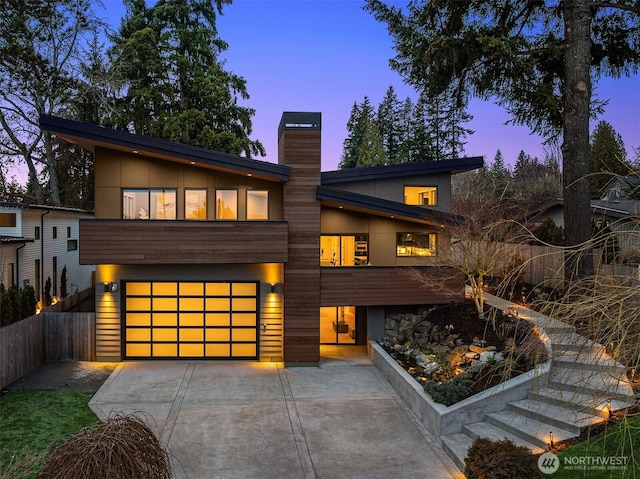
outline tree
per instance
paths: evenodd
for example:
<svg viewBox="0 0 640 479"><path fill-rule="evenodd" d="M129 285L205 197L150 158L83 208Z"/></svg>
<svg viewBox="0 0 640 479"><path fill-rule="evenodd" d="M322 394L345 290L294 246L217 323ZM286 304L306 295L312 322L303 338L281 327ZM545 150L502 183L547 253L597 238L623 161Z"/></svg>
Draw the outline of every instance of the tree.
<svg viewBox="0 0 640 479"><path fill-rule="evenodd" d="M354 104L347 126L348 135L343 144L343 154L339 168L347 168L367 166L377 166L386 164L386 155L383 146L383 142L376 122L374 110L368 97L365 96L361 105Z"/></svg>
<svg viewBox="0 0 640 479"><path fill-rule="evenodd" d="M595 199L600 199L603 195L603 187L611 180L613 175L628 175L632 170L632 166L627 160L625 147L622 138L613 128L610 124L605 121L600 121L596 127L592 135L590 154L590 171L591 197Z"/></svg>
<svg viewBox="0 0 640 479"><path fill-rule="evenodd" d="M436 95L451 87L462 99L473 95L486 100L494 99L510 113L513 123L527 125L534 132L550 138L562 136L566 244L574 248L590 238L589 199L589 119L601 106L592 97L592 81L603 75L620 76L637 71L640 60L640 4L636 2L602 2L594 0L484 2L477 0L438 0L410 2L406 14L399 8L386 6L381 0L367 0L367 8L378 20L386 23L395 43L396 56L390 63L409 83L431 95ZM580 260L569 259L566 274L588 274L592 258L582 255Z"/></svg>
<svg viewBox="0 0 640 479"><path fill-rule="evenodd" d="M401 104L398 100L393 86L389 86L386 93L377 110L377 124L384 150L385 150L388 164L397 164L401 158L399 153L401 144L401 136L399 130L401 126L400 115Z"/></svg>
<svg viewBox="0 0 640 479"><path fill-rule="evenodd" d="M252 129L251 118L256 111L239 105L239 100L249 99L245 79L225 70L219 56L229 45L217 36L216 17L231 0L187 0L183 1L159 0L155 6L148 8L143 0L125 0L128 10L117 35L113 37L114 44L110 51L111 62L126 82L126 94L118 104L122 111L117 126L123 128L130 127L136 132L183 143L249 157L266 155L262 143L249 139Z"/></svg>
<svg viewBox="0 0 640 479"><path fill-rule="evenodd" d="M78 64L82 54L81 46L87 36L92 34L102 25L92 12L90 0L0 0L0 155L8 162L24 162L28 168L30 182L38 205L45 202L45 190L42 183L46 182L51 204L61 205L58 157L55 153L51 136L39 128L39 114L59 114L65 110L78 86Z"/></svg>

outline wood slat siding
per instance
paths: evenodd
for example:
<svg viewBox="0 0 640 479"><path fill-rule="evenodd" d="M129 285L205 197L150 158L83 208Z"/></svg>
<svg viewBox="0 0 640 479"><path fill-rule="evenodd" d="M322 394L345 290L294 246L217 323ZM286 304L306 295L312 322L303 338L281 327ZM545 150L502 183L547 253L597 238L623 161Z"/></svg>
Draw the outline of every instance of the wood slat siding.
<svg viewBox="0 0 640 479"><path fill-rule="evenodd" d="M88 220L80 222L80 263L85 264L172 264L279 263L287 261L287 224L283 222L221 221L145 221L123 220Z"/></svg>
<svg viewBox="0 0 640 479"><path fill-rule="evenodd" d="M118 361L122 360L121 343L120 294L105 293L101 290L103 285L98 285L96 289L96 357L98 361Z"/></svg>
<svg viewBox="0 0 640 479"><path fill-rule="evenodd" d="M452 269L442 268L427 268L377 267L367 267L334 267L321 269L321 306L339 306L343 305L360 306L409 305L418 304L439 304L464 300L464 276ZM420 271L434 284L426 284L418 281L409 274L409 270Z"/></svg>
<svg viewBox="0 0 640 479"><path fill-rule="evenodd" d="M43 324L45 341L44 346L46 360L61 361L73 360L78 361L95 361L95 314L91 313L43 313Z"/></svg>
<svg viewBox="0 0 640 479"><path fill-rule="evenodd" d="M279 163L291 166L290 179L283 187L283 204L284 218L288 223L289 228L288 247L288 260L284 267L284 279L286 290L284 296L284 362L289 363L316 363L320 360L319 351L320 272L319 267L320 213L320 205L316 198L316 186L320 184L321 142L320 130L308 129L285 128L279 139Z"/></svg>
<svg viewBox="0 0 640 479"><path fill-rule="evenodd" d="M261 315L259 327L260 335L260 349L259 356L261 361L283 361L283 306L282 295L270 293L270 285L263 283L261 294L261 305L260 307Z"/></svg>
<svg viewBox="0 0 640 479"><path fill-rule="evenodd" d="M4 388L20 378L39 365L45 360L42 321L41 315L36 315L0 328L0 388Z"/></svg>

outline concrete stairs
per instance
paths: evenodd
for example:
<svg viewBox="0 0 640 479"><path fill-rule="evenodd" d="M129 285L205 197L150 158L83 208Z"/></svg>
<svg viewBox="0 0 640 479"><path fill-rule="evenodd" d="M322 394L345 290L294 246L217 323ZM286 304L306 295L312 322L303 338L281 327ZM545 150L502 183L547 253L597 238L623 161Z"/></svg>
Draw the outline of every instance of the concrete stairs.
<svg viewBox="0 0 640 479"><path fill-rule="evenodd" d="M550 340L552 353L550 373L547 382L543 381L532 388L525 399L510 402L504 410L486 414L482 422L463 425L461 433L440 436L442 446L459 468L464 472L464 460L474 439L482 437L494 440L510 439L518 445L527 447L535 454L540 454L549 448L550 432L555 443L578 436L582 429L606 421L609 412L626 408L635 404L635 397L627 379L625 367L610 358L603 347L577 334L573 327L540 315L535 315L534 322L544 330Z"/></svg>

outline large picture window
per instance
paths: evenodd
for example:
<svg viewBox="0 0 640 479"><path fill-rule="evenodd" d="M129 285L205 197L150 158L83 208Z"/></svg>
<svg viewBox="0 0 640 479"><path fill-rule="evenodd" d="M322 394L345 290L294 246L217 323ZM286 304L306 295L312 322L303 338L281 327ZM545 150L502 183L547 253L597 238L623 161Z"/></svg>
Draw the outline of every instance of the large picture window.
<svg viewBox="0 0 640 479"><path fill-rule="evenodd" d="M268 190L247 190L247 220L268 220Z"/></svg>
<svg viewBox="0 0 640 479"><path fill-rule="evenodd" d="M216 219L237 220L237 190L216 190Z"/></svg>
<svg viewBox="0 0 640 479"><path fill-rule="evenodd" d="M131 190L123 190L123 219L149 219L172 220L176 219L176 190L153 189L155 190L129 189Z"/></svg>
<svg viewBox="0 0 640 479"><path fill-rule="evenodd" d="M207 217L207 194L206 190L185 190L185 219L190 220L205 220Z"/></svg>
<svg viewBox="0 0 640 479"><path fill-rule="evenodd" d="M397 233L397 257L421 257L436 256L436 234L430 233L421 234L411 233Z"/></svg>
<svg viewBox="0 0 640 479"><path fill-rule="evenodd" d="M368 235L364 234L356 235L322 235L320 243L321 248L320 253L320 266L359 266L368 264Z"/></svg>
<svg viewBox="0 0 640 479"><path fill-rule="evenodd" d="M433 206L437 205L437 188L430 186L404 186L404 203L408 205L429 206Z"/></svg>

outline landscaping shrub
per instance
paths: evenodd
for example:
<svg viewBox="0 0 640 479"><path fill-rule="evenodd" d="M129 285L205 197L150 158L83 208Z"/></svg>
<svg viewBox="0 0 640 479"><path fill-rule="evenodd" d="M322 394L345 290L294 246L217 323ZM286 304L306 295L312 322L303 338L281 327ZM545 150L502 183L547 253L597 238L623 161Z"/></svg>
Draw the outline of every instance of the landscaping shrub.
<svg viewBox="0 0 640 479"><path fill-rule="evenodd" d="M427 381L424 386L424 389L432 398L436 402L449 406L469 396L473 393L474 381L470 379L464 374L460 374L450 380L441 382Z"/></svg>
<svg viewBox="0 0 640 479"><path fill-rule="evenodd" d="M467 479L534 479L542 477L537 465L537 459L527 447L518 446L509 440L494 441L484 438L476 438L469 450L465 462L465 468L464 473Z"/></svg>
<svg viewBox="0 0 640 479"><path fill-rule="evenodd" d="M50 306L52 302L52 298L51 293L52 285L51 278L47 277L44 288L43 300L44 306Z"/></svg>
<svg viewBox="0 0 640 479"><path fill-rule="evenodd" d="M31 286L27 286L19 290L16 286L12 286L7 289L0 283L0 326L6 326L8 325L35 314L37 302L35 296L35 289Z"/></svg>
<svg viewBox="0 0 640 479"><path fill-rule="evenodd" d="M107 478L168 479L173 477L170 458L164 446L141 420L134 416L115 415L109 418L103 423L85 428L54 450L41 473L38 479Z"/></svg>

